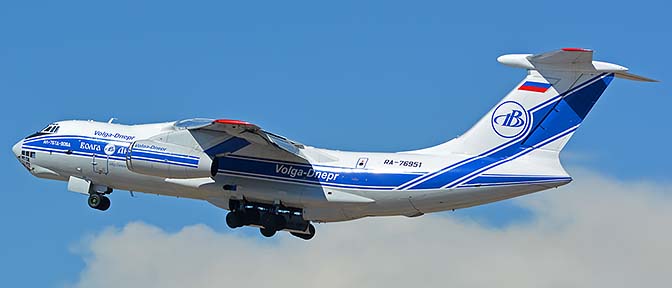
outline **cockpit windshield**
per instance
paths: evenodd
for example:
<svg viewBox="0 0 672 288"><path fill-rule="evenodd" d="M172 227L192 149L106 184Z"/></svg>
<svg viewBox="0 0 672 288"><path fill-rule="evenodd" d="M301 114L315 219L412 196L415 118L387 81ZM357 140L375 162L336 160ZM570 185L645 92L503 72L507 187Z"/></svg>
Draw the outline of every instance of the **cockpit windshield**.
<svg viewBox="0 0 672 288"><path fill-rule="evenodd" d="M27 137L25 139L30 138L45 135L49 134L53 134L57 133L60 127L58 123L53 123L51 124L39 131Z"/></svg>
<svg viewBox="0 0 672 288"><path fill-rule="evenodd" d="M185 119L177 121L174 123L174 127L178 128L179 129L194 129L202 127L209 125L213 123L214 119L204 118L191 118L189 119Z"/></svg>

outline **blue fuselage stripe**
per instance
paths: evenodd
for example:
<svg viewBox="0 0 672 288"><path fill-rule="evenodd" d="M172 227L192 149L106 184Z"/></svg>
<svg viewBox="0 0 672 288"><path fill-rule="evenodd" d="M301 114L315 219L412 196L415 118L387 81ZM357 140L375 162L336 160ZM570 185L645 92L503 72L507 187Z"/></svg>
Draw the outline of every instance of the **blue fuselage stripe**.
<svg viewBox="0 0 672 288"><path fill-rule="evenodd" d="M130 142L79 136L64 135L60 136L56 135L41 137L38 139L31 138L24 140L23 147L44 152L53 152L83 156L99 157L122 161L126 159ZM130 155L139 157L143 161L147 161L159 163L164 163L193 168L198 167L199 159L194 156L181 154L150 151L143 149L133 149ZM109 155L105 153L104 149L109 144L114 144L114 151ZM120 141L123 145L119 145Z"/></svg>
<svg viewBox="0 0 672 288"><path fill-rule="evenodd" d="M200 159L185 158L177 156L172 156L160 154L141 151L138 151L134 149L130 151L130 155L133 159L138 158L160 161L168 161L183 164L198 165Z"/></svg>
<svg viewBox="0 0 672 288"><path fill-rule="evenodd" d="M417 174L409 173L372 173L366 170L342 168L338 169L325 169L321 167L313 167L304 165L286 164L282 162L264 161L234 157L223 157L219 159L219 170L230 172L236 172L250 174L261 175L284 179L290 181L297 181L320 184L344 185L362 187L386 187L393 188L417 176Z"/></svg>

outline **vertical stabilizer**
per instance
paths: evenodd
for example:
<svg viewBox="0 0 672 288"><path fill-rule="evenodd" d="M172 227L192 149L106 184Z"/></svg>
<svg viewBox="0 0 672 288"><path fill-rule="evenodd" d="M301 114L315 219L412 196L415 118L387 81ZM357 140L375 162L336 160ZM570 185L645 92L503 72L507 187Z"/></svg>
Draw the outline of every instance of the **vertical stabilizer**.
<svg viewBox="0 0 672 288"><path fill-rule="evenodd" d="M559 153L590 111L614 77L640 81L656 81L651 79L628 73L628 69L619 65L593 60L593 50L574 48L565 48L560 50L536 55L528 54L512 54L499 57L498 61L509 66L526 69L529 73L512 90L470 129L458 138L437 146L412 152L441 155L455 153L471 155L483 163L496 162L501 160L508 162L534 151L538 152L526 157L539 157L541 162L548 160L564 174L558 160Z"/></svg>

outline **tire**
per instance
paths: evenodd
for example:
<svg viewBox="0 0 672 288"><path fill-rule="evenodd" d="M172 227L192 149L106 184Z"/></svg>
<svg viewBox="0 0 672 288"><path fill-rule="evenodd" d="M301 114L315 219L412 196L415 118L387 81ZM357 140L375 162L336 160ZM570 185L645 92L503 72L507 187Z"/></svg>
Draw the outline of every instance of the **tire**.
<svg viewBox="0 0 672 288"><path fill-rule="evenodd" d="M232 229L238 228L243 226L241 214L238 212L229 212L226 217L226 222L228 226Z"/></svg>
<svg viewBox="0 0 672 288"><path fill-rule="evenodd" d="M285 228L286 222L285 218L283 216L271 214L269 213L265 213L261 215L260 223L263 227L274 230L281 230Z"/></svg>
<svg viewBox="0 0 672 288"><path fill-rule="evenodd" d="M260 231L263 236L268 237L272 237L276 234L276 230L265 228L260 228Z"/></svg>
<svg viewBox="0 0 672 288"><path fill-rule="evenodd" d="M258 210L254 209L246 209L244 215L244 223L245 225L258 224L260 223L260 214Z"/></svg>
<svg viewBox="0 0 672 288"><path fill-rule="evenodd" d="M97 210L104 211L108 210L111 205L111 202L109 198L105 196L101 196L102 200L101 204L103 204Z"/></svg>
<svg viewBox="0 0 672 288"><path fill-rule="evenodd" d="M89 207L102 211L103 211L107 210L110 206L111 205L111 201L106 197L102 195L98 194L91 194L88 199L87 203L88 203Z"/></svg>
<svg viewBox="0 0 672 288"><path fill-rule="evenodd" d="M91 194L88 199L88 201L87 201L90 208L97 209L101 206L103 199L102 201L102 196L98 194Z"/></svg>
<svg viewBox="0 0 672 288"><path fill-rule="evenodd" d="M272 230L278 230L276 229L275 228L275 221L274 215L267 213L262 213L260 216L260 225L264 227L265 228Z"/></svg>
<svg viewBox="0 0 672 288"><path fill-rule="evenodd" d="M284 216L276 215L275 220L276 229L279 230L285 229L286 227L287 222Z"/></svg>
<svg viewBox="0 0 672 288"><path fill-rule="evenodd" d="M296 237L300 238L304 240L309 240L311 239L315 236L316 232L315 227L311 224L309 224L308 229L309 234L305 234L292 232L289 234L291 234Z"/></svg>

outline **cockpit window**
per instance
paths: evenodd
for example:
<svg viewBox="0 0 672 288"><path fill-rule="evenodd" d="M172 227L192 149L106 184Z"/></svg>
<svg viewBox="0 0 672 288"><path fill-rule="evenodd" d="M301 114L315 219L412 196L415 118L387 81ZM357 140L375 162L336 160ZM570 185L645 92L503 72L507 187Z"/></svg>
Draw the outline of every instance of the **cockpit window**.
<svg viewBox="0 0 672 288"><path fill-rule="evenodd" d="M57 123L52 123L43 129L27 137L26 138L26 139L30 138L44 135L57 133L60 127Z"/></svg>

